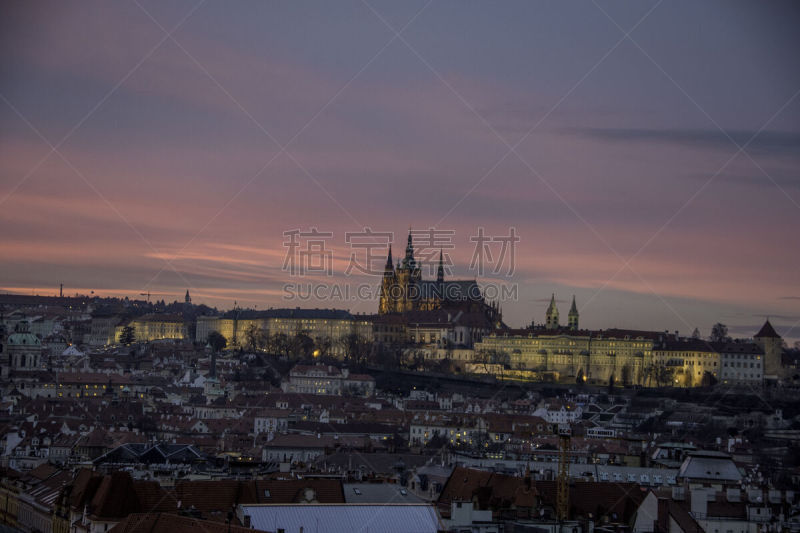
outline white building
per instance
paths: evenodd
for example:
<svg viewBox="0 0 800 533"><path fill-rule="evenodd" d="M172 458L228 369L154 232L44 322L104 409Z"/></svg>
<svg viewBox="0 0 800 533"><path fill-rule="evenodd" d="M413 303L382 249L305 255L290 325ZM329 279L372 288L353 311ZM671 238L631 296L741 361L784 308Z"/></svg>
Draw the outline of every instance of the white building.
<svg viewBox="0 0 800 533"><path fill-rule="evenodd" d="M724 384L759 384L763 382L764 376L764 350L755 343L742 343L732 342L720 344L718 349L720 354L721 363L720 382Z"/></svg>
<svg viewBox="0 0 800 533"><path fill-rule="evenodd" d="M551 424L570 424L580 420L582 413L582 407L571 402L549 402L538 408L532 415L538 416L544 419Z"/></svg>
<svg viewBox="0 0 800 533"><path fill-rule="evenodd" d="M288 426L289 411L281 409L263 409L258 411L254 417L254 433L257 435L261 433L270 433L283 432L287 430Z"/></svg>
<svg viewBox="0 0 800 533"><path fill-rule="evenodd" d="M372 396L375 389L375 380L371 376L362 374L350 374L348 369L342 369L329 365L296 365L290 372L287 380L283 381L281 387L284 392L293 393L328 395L335 395L350 394L360 396Z"/></svg>

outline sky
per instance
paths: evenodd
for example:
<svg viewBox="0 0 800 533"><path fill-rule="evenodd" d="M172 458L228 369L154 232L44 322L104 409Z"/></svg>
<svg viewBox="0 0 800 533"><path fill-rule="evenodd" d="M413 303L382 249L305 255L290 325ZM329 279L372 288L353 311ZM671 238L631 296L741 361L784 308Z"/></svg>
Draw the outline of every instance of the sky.
<svg viewBox="0 0 800 533"><path fill-rule="evenodd" d="M174 300L189 290L194 302L220 307L334 307L372 314L390 235L395 259L403 253L409 226L427 268L444 252L450 278L475 278L500 301L507 324L517 327L541 321L553 292L564 317L575 294L584 328L616 327L709 333L713 323L724 322L735 336L752 336L767 316L788 340L800 338L800 72L795 55L800 46L800 8L789 2L464 2L434 1L250 2L133 0L117 2L21 2L3 5L0 36L0 291L55 295L61 282L65 291Z"/></svg>

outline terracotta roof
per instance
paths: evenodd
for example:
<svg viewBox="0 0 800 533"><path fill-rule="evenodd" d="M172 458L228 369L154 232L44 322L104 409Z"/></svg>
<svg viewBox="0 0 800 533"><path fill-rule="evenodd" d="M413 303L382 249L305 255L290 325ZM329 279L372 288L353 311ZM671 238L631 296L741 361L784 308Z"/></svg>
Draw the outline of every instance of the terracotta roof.
<svg viewBox="0 0 800 533"><path fill-rule="evenodd" d="M634 483L617 483L576 481L570 484L569 494L570 516L574 517L580 515L587 516L591 513L596 520L606 514L615 522L629 522L632 518L647 493L645 489ZM555 507L557 496L557 481L536 481L536 487L543 504Z"/></svg>
<svg viewBox="0 0 800 533"><path fill-rule="evenodd" d="M529 480L509 475L458 467L453 472L444 487L437 504L444 510L449 509L451 501L473 501L477 497L480 509L490 509L494 511L512 508L532 508L536 506L537 490Z"/></svg>
<svg viewBox="0 0 800 533"><path fill-rule="evenodd" d="M110 475L104 476L93 497L90 504L90 509L93 516L105 518L120 518L140 510L133 486L133 480L127 472L115 472Z"/></svg>
<svg viewBox="0 0 800 533"><path fill-rule="evenodd" d="M440 509L445 513L449 508L450 502L459 500L472 501L477 497L480 509L490 509L494 511L507 511L514 508L518 510L543 505L555 508L557 491L557 483L553 481L538 481L528 486L525 478L460 467L455 469L445 485L438 502ZM572 517L593 515L595 519L607 514L614 522L625 522L630 520L646 494L636 483L622 483L576 482L570 485L570 513Z"/></svg>
<svg viewBox="0 0 800 533"><path fill-rule="evenodd" d="M658 525L658 529L662 531L669 531L673 529L669 524L671 518L675 521L682 532L687 533L703 532L703 529L691 515L687 509L678 502L663 498L658 498L658 514L657 519Z"/></svg>
<svg viewBox="0 0 800 533"><path fill-rule="evenodd" d="M27 475L41 481L47 479L58 471L58 468L54 467L54 466L47 463L43 463L32 470Z"/></svg>
<svg viewBox="0 0 800 533"><path fill-rule="evenodd" d="M196 533L200 531L207 533L251 533L258 530L211 521L173 514L165 513L152 513L140 514L130 515L109 531L115 533Z"/></svg>
<svg viewBox="0 0 800 533"><path fill-rule="evenodd" d="M347 379L351 381L375 381L375 379L371 376L367 374L350 374Z"/></svg>
<svg viewBox="0 0 800 533"><path fill-rule="evenodd" d="M317 373L323 373L328 376L337 376L341 375L341 371L336 367L329 365L296 365L291 369L290 374L293 375L307 375L312 372Z"/></svg>
<svg viewBox="0 0 800 533"><path fill-rule="evenodd" d="M264 444L264 447L271 448L319 448L334 447L337 442L333 437L325 436L317 437L313 435L289 434L279 434L272 440Z"/></svg>
<svg viewBox="0 0 800 533"><path fill-rule="evenodd" d="M168 493L163 490L157 482L151 481L134 481L128 472L117 471L104 476L86 469L81 469L75 478L70 492L69 503L72 508L82 510L86 505L92 517L106 519L119 519L134 513L145 511L158 511L171 510L177 507L175 499Z"/></svg>
<svg viewBox="0 0 800 533"><path fill-rule="evenodd" d="M82 509L84 505L90 501L103 477L88 469L81 469L76 476L70 494L69 503L71 507L78 509Z"/></svg>
<svg viewBox="0 0 800 533"><path fill-rule="evenodd" d="M174 491L175 496L181 503L181 508L186 509L192 508L202 512L229 511L239 504L289 504L304 501L306 491L310 489L314 491L316 501L327 504L345 503L341 481L334 479L292 479L290 480L261 480L243 481L235 480L189 481L177 482Z"/></svg>
<svg viewBox="0 0 800 533"><path fill-rule="evenodd" d="M62 384L103 384L120 385L131 384L132 382L129 376L124 376L117 374L91 373L66 372L58 373L57 381Z"/></svg>
<svg viewBox="0 0 800 533"><path fill-rule="evenodd" d="M310 488L314 493L314 499L320 503L345 503L345 498L341 481L336 479L295 479L291 480L260 480L254 482L254 492L255 500L247 503L267 503L284 504L305 501L306 493Z"/></svg>
<svg viewBox="0 0 800 533"><path fill-rule="evenodd" d="M184 322L184 318L180 315L176 314L160 314L153 313L149 314L146 314L133 319L130 321L149 322L173 322L175 323L180 322L180 323Z"/></svg>

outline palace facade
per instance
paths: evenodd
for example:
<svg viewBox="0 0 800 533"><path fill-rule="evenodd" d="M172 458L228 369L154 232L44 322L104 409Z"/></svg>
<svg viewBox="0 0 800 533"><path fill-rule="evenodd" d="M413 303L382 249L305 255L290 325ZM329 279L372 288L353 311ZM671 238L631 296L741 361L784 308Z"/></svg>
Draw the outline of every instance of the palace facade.
<svg viewBox="0 0 800 533"><path fill-rule="evenodd" d="M475 350L507 354L511 369L558 373L560 378L577 378L581 376L588 382L607 382L613 377L615 382L627 384L692 387L702 385L704 380L713 379L727 385L746 384L759 384L769 377L770 362L780 357L775 347L781 345L782 341L768 321L754 337L754 341L714 342L699 339L679 337L677 333L618 329L596 330L579 330L579 316L574 297L566 328L560 325L554 294L547 309L544 326L521 329L496 330L475 344ZM661 382L668 377L669 382Z"/></svg>
<svg viewBox="0 0 800 533"><path fill-rule="evenodd" d="M261 311L235 309L220 316L198 316L195 337L195 342L205 342L212 331L220 332L228 341L229 347L242 346L247 343L247 331L255 328L265 335L283 334L291 338L302 332L314 339L326 339L332 342L331 353L338 356L343 349L337 342L344 337L354 334L366 339L373 339L372 324L365 316L354 315L347 311L335 309L310 309L272 309Z"/></svg>

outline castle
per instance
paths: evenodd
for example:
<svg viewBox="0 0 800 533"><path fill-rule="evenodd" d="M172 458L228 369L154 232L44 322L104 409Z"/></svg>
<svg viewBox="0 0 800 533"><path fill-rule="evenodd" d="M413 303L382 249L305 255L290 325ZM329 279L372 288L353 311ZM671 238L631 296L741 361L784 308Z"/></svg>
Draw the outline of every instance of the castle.
<svg viewBox="0 0 800 533"><path fill-rule="evenodd" d="M420 266L415 259L411 232L409 232L405 254L402 260L394 264L390 246L380 289L378 314L403 313L414 311L428 311L440 309L468 312L483 312L493 325L502 323L501 309L495 304L486 302L484 296L475 280L445 280L443 255L440 250L440 254L436 280L423 280Z"/></svg>

